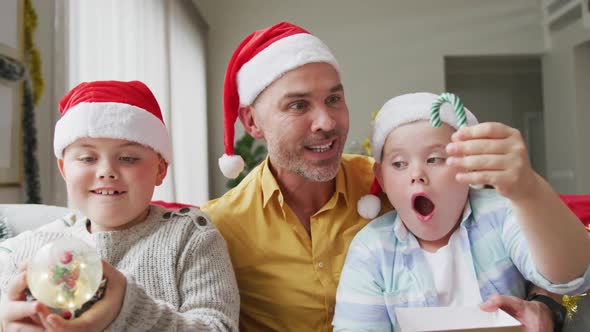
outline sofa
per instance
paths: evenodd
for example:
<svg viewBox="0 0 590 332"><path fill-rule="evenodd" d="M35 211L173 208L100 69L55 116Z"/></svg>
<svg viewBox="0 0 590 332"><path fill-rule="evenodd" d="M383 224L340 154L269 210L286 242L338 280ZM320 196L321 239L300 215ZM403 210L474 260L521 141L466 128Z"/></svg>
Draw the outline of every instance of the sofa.
<svg viewBox="0 0 590 332"><path fill-rule="evenodd" d="M47 205L29 204L0 204L0 221L4 219L6 224L13 235L19 234L26 230L35 229L48 223L48 221L56 220L73 211L65 207Z"/></svg>
<svg viewBox="0 0 590 332"><path fill-rule="evenodd" d="M16 235L24 231L47 225L53 220L57 220L73 212L69 208L47 205L25 204L0 204L0 223L4 220L12 235ZM568 332L579 331L590 331L590 291L589 295L582 298L579 302L579 311L571 321L567 321L564 330ZM585 197L574 195L562 196L562 198L568 205L580 218L586 226L590 221L590 196ZM154 202L161 205L165 205L173 208L183 206L174 203ZM66 227L62 222L52 223L51 227ZM0 250L0 270L2 267L5 256Z"/></svg>

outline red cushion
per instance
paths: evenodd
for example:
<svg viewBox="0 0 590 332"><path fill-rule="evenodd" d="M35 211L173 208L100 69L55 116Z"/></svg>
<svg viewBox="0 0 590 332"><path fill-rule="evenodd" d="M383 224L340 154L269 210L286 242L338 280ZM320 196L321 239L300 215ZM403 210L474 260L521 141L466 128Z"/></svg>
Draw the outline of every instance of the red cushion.
<svg viewBox="0 0 590 332"><path fill-rule="evenodd" d="M582 222L590 232L590 195L569 195L559 195L562 200L574 213ZM166 207L164 208L174 209L186 207L194 207L199 208L198 206L187 204L175 202L168 202L157 200L150 203Z"/></svg>
<svg viewBox="0 0 590 332"><path fill-rule="evenodd" d="M560 197L566 204L582 222L586 227L589 232L590 230L590 195L560 195Z"/></svg>
<svg viewBox="0 0 590 332"><path fill-rule="evenodd" d="M176 209L186 207L194 207L199 208L198 206L187 204L175 202L167 202L159 200L158 200L150 202L153 204L161 206L165 208L172 209Z"/></svg>

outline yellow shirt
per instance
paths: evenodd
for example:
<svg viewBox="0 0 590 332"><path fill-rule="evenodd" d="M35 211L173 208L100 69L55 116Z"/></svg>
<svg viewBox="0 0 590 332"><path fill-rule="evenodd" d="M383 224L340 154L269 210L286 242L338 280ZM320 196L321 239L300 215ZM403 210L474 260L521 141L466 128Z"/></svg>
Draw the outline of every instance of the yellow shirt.
<svg viewBox="0 0 590 332"><path fill-rule="evenodd" d="M211 218L225 238L236 274L241 298L240 331L330 331L335 303L335 295L341 271L349 245L354 236L368 221L358 215L356 208L359 198L368 193L373 178L372 159L356 155L344 155L336 179L336 191L330 199L310 220L311 238L290 208L285 203L279 187L268 166L268 159L248 174L242 182L223 196L205 204L202 208Z"/></svg>

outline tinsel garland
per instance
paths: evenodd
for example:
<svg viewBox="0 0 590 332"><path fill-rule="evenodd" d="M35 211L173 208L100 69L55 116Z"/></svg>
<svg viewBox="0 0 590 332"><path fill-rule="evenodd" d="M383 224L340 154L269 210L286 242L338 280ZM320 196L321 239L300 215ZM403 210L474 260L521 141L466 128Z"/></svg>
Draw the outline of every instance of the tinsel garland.
<svg viewBox="0 0 590 332"><path fill-rule="evenodd" d="M567 310L567 314L566 319L568 320L572 320L574 316L574 314L578 313L578 302L581 298L582 297L587 296L587 293L584 293L580 295L570 296L565 295L562 300L562 304L566 309Z"/></svg>
<svg viewBox="0 0 590 332"><path fill-rule="evenodd" d="M28 78L23 81L23 113L22 117L23 139L23 161L25 193L27 198L27 203L32 204L40 204L41 202L40 192L39 169L38 162L35 153L37 149L37 135L35 125L34 100L34 96L30 81Z"/></svg>
<svg viewBox="0 0 590 332"><path fill-rule="evenodd" d="M41 58L39 50L34 46L34 33L37 27L37 15L30 1L31 0L25 0L24 5L24 46L25 64L28 69L32 83L32 89L34 104L36 106L44 92L44 82L41 71Z"/></svg>
<svg viewBox="0 0 590 332"><path fill-rule="evenodd" d="M39 173L39 168L36 156L37 144L37 132L35 126L35 114L34 110L43 94L44 88L44 83L41 71L41 58L39 50L34 46L34 33L37 27L37 15L30 0L24 0L24 60L27 70L25 78L23 82L23 115L22 119L23 139L23 153L24 183L27 202L41 204Z"/></svg>

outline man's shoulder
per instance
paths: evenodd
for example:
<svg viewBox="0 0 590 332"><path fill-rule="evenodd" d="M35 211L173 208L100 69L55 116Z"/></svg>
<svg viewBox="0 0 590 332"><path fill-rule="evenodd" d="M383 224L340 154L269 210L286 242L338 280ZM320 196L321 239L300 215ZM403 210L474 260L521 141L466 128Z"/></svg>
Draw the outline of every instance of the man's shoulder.
<svg viewBox="0 0 590 332"><path fill-rule="evenodd" d="M372 157L367 156L363 155L351 154L342 154L342 166L345 171L371 175L373 174L373 167L374 161ZM371 178L368 175L367 178Z"/></svg>
<svg viewBox="0 0 590 332"><path fill-rule="evenodd" d="M372 184L374 180L374 173L373 171L374 159L371 157L363 155L347 154L343 154L341 165L341 170L344 174L346 183L346 191L350 202L354 202L355 206L359 199L363 196L369 193ZM379 197L381 201L381 208L380 215L388 211L392 210L392 206L384 193L380 193Z"/></svg>
<svg viewBox="0 0 590 332"><path fill-rule="evenodd" d="M201 206L201 210L211 217L211 219L218 227L220 222L234 219L240 217L242 213L247 213L250 208L256 208L257 197L261 196L261 183L260 179L257 175L259 171L259 166L254 169L235 187L229 190L221 196L207 202Z"/></svg>
<svg viewBox="0 0 590 332"><path fill-rule="evenodd" d="M343 154L341 164L341 172L343 172L346 180L346 188L349 193L357 193L359 197L353 197L356 201L361 196L367 194L374 178L373 167L374 162L372 158L364 155Z"/></svg>

